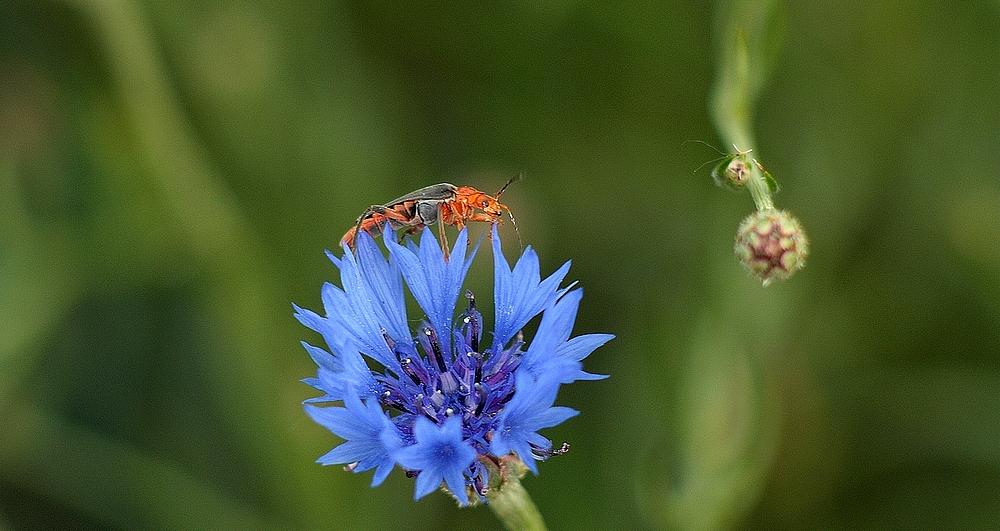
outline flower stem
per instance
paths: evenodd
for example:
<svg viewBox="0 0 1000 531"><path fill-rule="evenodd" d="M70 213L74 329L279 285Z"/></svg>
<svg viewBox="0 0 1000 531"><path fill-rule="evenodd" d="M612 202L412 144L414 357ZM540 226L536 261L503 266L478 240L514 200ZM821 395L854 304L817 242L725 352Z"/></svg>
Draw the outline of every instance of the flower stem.
<svg viewBox="0 0 1000 531"><path fill-rule="evenodd" d="M736 150L749 151L755 146L752 130L754 104L766 82L777 56L777 52L780 47L780 33L783 25L779 19L782 15L781 4L776 0L730 0L722 7L718 31L719 64L712 96L711 111L716 128L726 145L734 146ZM769 210L774 208L770 189L762 171L756 164L748 164L750 176L746 184L758 210Z"/></svg>
<svg viewBox="0 0 1000 531"><path fill-rule="evenodd" d="M505 477L501 488L491 488L486 496L488 505L508 530L515 531L547 531L542 517L526 490L522 486L517 474L509 474Z"/></svg>

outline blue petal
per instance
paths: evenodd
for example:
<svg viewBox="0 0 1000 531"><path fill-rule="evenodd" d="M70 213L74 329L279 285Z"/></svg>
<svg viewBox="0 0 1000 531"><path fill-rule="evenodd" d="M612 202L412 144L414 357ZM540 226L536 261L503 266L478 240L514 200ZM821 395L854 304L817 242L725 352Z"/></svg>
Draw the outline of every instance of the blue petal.
<svg viewBox="0 0 1000 531"><path fill-rule="evenodd" d="M321 334L328 345L332 350L337 351L337 346L341 345L349 339L350 335L336 320L331 320L316 313L310 310L301 308L293 303L293 307L295 311L294 316L298 321L308 328Z"/></svg>
<svg viewBox="0 0 1000 531"><path fill-rule="evenodd" d="M583 371L580 361L597 348L614 337L606 334L594 334L581 336L568 340L573 327L582 293L582 289L575 289L566 293L547 307L543 315L537 331L523 358L523 369L537 376L548 373L556 378L562 383L571 383L578 380L593 380L607 378L603 375L595 375Z"/></svg>
<svg viewBox="0 0 1000 531"><path fill-rule="evenodd" d="M570 262L566 262L562 267L543 281L541 281L538 258L533 249L529 246L511 270L503 254L495 224L492 229L492 243L494 258L495 280L494 292L495 306L495 324L492 351L499 352L524 325L540 312L557 296L558 286L568 272Z"/></svg>
<svg viewBox="0 0 1000 531"><path fill-rule="evenodd" d="M451 329L457 302L464 280L478 246L466 257L468 246L467 230L463 229L459 234L454 245L453 254L446 260L439 244L429 229L425 227L419 246L403 247L390 238L384 240L392 258L398 264L407 285L439 336L444 352L450 352Z"/></svg>
<svg viewBox="0 0 1000 531"><path fill-rule="evenodd" d="M580 361L585 358L596 349L615 337L613 334L585 334L571 339L559 346L556 351L556 357L562 359L576 361ZM579 370L572 380L568 381L563 380L562 383L570 383L577 380L598 380L607 378L609 375L601 375L589 373Z"/></svg>
<svg viewBox="0 0 1000 531"><path fill-rule="evenodd" d="M301 340L302 346L306 349L313 361L316 363L320 370L325 370L335 372L342 372L344 369L343 363L332 355L321 348L313 346Z"/></svg>
<svg viewBox="0 0 1000 531"><path fill-rule="evenodd" d="M376 398L382 392L382 388L374 377L356 348L345 347L338 356L332 356L323 350L303 342L304 346L320 367L316 378L305 382L328 394L324 396L308 399L306 403L325 402L342 400L350 389L361 398Z"/></svg>
<svg viewBox="0 0 1000 531"><path fill-rule="evenodd" d="M545 310L538 328L527 351L524 356L524 364L534 372L534 368L541 365L546 361L556 356L557 348L568 340L572 330L580 301L582 297L582 289L577 289L569 292L560 298L552 302Z"/></svg>
<svg viewBox="0 0 1000 531"><path fill-rule="evenodd" d="M326 319L313 312L310 310L304 309L293 303L292 306L295 311L294 316L302 324L308 328L322 334L323 330L326 326Z"/></svg>
<svg viewBox="0 0 1000 531"><path fill-rule="evenodd" d="M373 478L372 487L376 486L382 482L395 465L395 460L390 456L402 443L402 435L399 430L383 412L376 400L370 400L364 405L355 393L349 393L344 399L345 407L320 407L305 405L305 410L315 421L346 441L317 460L323 465L358 463L354 468L355 473L377 468Z"/></svg>
<svg viewBox="0 0 1000 531"><path fill-rule="evenodd" d="M343 364L336 358L322 349L311 345L303 341L302 344L318 367L318 377L302 379L302 381L327 394L323 396L309 399L304 402L325 402L341 400L344 395L345 385L334 376L330 377L326 375L336 375L343 372Z"/></svg>
<svg viewBox="0 0 1000 531"><path fill-rule="evenodd" d="M534 379L530 374L519 372L516 376L516 389L514 396L497 419L496 426L490 448L492 453L497 456L502 456L512 452L516 453L532 472L537 474L537 467L529 442L542 447L551 446L551 442L535 432L540 429L557 425L569 418L578 414L575 410L563 407L552 407L559 389L559 381L551 378Z"/></svg>
<svg viewBox="0 0 1000 531"><path fill-rule="evenodd" d="M558 347L556 355L560 357L564 357L575 361L579 361L585 358L596 349L615 337L613 334L604 334L597 333L593 334L587 334L575 337Z"/></svg>
<svg viewBox="0 0 1000 531"><path fill-rule="evenodd" d="M476 451L466 442L462 440L462 419L458 415L447 419L440 427L424 417L417 418L414 427L416 444L399 449L395 454L395 458L401 466L411 470L419 470L415 488L415 499L419 499L439 487L443 481L462 506L468 504L464 472L472 465L476 458Z"/></svg>
<svg viewBox="0 0 1000 531"><path fill-rule="evenodd" d="M341 270L342 289L328 283L323 286L322 297L332 335L345 334L365 353L386 367L398 371L399 365L383 337L383 328L392 340L410 340L410 333L406 326L405 304L399 268L382 256L370 235L362 231L357 240L357 256L347 251L340 260L330 254L330 258Z"/></svg>
<svg viewBox="0 0 1000 531"><path fill-rule="evenodd" d="M398 266L384 257L374 240L367 235L359 238L357 244L357 258L361 273L361 280L366 291L372 298L373 308L377 317L389 333L390 337L397 338L408 337L410 332L408 327L402 280Z"/></svg>

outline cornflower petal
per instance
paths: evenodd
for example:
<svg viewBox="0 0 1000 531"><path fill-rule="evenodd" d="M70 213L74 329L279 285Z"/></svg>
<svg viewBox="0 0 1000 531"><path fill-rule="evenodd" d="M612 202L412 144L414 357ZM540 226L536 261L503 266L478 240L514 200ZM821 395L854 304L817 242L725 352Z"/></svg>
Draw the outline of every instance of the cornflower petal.
<svg viewBox="0 0 1000 531"><path fill-rule="evenodd" d="M316 461L324 465L357 463L353 468L355 473L377 468L373 477L372 486L378 486L391 471L395 464L391 454L403 444L403 438L399 430L384 413L376 400L370 400L364 405L355 393L349 392L344 399L344 407L318 407L306 404L305 411L317 422L345 441Z"/></svg>
<svg viewBox="0 0 1000 531"><path fill-rule="evenodd" d="M357 239L357 256L347 251L340 260L328 252L329 257L340 270L343 290L328 283L323 286L322 297L328 320L337 325L359 346L363 352L388 368L398 370L399 364L385 340L385 333L395 340L408 339L410 334L406 326L402 281L399 268L382 256L370 235L364 232Z"/></svg>
<svg viewBox="0 0 1000 531"><path fill-rule="evenodd" d="M587 335L569 340L583 293L582 289L573 289L550 303L544 312L537 331L533 340L524 356L524 363L528 371L537 376L547 372L554 371L561 375L559 379L560 383L571 383L577 380L604 379L606 375L596 375L584 372L580 361L596 348L614 336L599 334L600 338L586 339L582 343L578 338L587 338Z"/></svg>
<svg viewBox="0 0 1000 531"><path fill-rule="evenodd" d="M329 345L343 342L342 336L338 335L333 327L331 327L327 319L308 309L304 309L293 303L292 306L295 311L294 316L299 322L308 328L322 334Z"/></svg>
<svg viewBox="0 0 1000 531"><path fill-rule="evenodd" d="M327 402L343 400L350 389L363 399L377 397L381 389L357 349L345 347L339 349L340 355L334 356L322 349L302 341L302 344L319 367L317 377L303 380L310 385L327 393L325 396L308 399L306 403Z"/></svg>
<svg viewBox="0 0 1000 531"><path fill-rule="evenodd" d="M529 245L511 270L503 254L495 224L492 229L492 244L494 257L495 283L494 288L495 310L495 325L492 352L499 352L521 328L546 307L557 294L558 286L569 270L570 262L566 262L562 267L544 280L540 280L539 260L535 252Z"/></svg>
<svg viewBox="0 0 1000 531"><path fill-rule="evenodd" d="M344 385L336 380L339 373L343 372L343 365L339 360L324 350L302 341L301 343L318 367L318 373L316 378L308 378L301 380L317 389L328 393L324 396L306 400L306 402L323 402L340 400L344 395Z"/></svg>
<svg viewBox="0 0 1000 531"><path fill-rule="evenodd" d="M442 349L446 352L450 352L451 329L457 301L467 272L478 249L478 244L466 258L464 258L468 248L467 228L460 231L450 258L446 260L441 248L426 226L422 234L420 246L405 247L394 242L392 238L384 239L389 253L398 265L407 284L418 303L426 314L431 326L435 328L442 343Z"/></svg>
<svg viewBox="0 0 1000 531"><path fill-rule="evenodd" d="M340 312L331 309L332 317L321 317L316 313L293 304L296 318L307 327L318 332L323 336L334 356L319 348L302 342L307 351L319 367L319 378L302 380L318 389L327 392L327 396L314 398L310 402L321 402L342 400L345 388L354 387L363 399L379 394L379 389L369 369L360 355L358 348L354 343L356 339L354 334L347 330L339 318ZM336 299L338 291L343 296L342 290L326 282L323 287L324 299L328 296ZM337 303L325 301L328 308Z"/></svg>
<svg viewBox="0 0 1000 531"><path fill-rule="evenodd" d="M452 416L439 426L424 417L417 418L414 426L415 444L399 449L395 454L396 460L405 468L419 471L416 482L415 499L419 499L438 488L443 480L453 494L463 506L468 504L468 498L465 487L466 483L464 473L476 460L476 451L467 443L462 440L462 419L457 416Z"/></svg>
<svg viewBox="0 0 1000 531"><path fill-rule="evenodd" d="M518 373L516 379L516 392L498 418L490 449L495 456L503 456L513 451L533 473L538 474L534 455L531 450L531 445L547 449L551 447L551 442L537 433L537 430L557 425L580 413L574 409L558 406L553 406L560 383L557 379L543 377L535 380L529 373Z"/></svg>
<svg viewBox="0 0 1000 531"><path fill-rule="evenodd" d="M386 343L383 333L385 322L374 316L372 295L363 288L358 288L345 281L350 288L346 291L329 283L324 284L321 291L321 298L327 315L320 331L332 349L338 344L350 343L356 345L365 354L388 368L398 369L398 363ZM342 276L353 276L359 269L354 261L340 260L345 266L342 270ZM403 304L402 295L398 304Z"/></svg>
<svg viewBox="0 0 1000 531"><path fill-rule="evenodd" d="M615 337L613 334L595 334L597 333L578 336L571 339L559 346L556 351L556 358L579 362L585 358L596 349ZM571 383L578 380L599 380L607 378L609 375L604 375L588 373L578 369L572 380L568 381L563 380L562 383Z"/></svg>
<svg viewBox="0 0 1000 531"><path fill-rule="evenodd" d="M371 236L365 232L365 236L359 237L357 243L356 265L359 266L358 278L371 298L372 311L391 337L407 337L409 333L406 318L406 311L404 301L403 282L397 264L385 258ZM345 257L352 261L356 257L346 252ZM336 257L327 250L327 255L336 262Z"/></svg>
<svg viewBox="0 0 1000 531"><path fill-rule="evenodd" d="M333 310L333 315L329 317L323 317L310 310L301 308L293 303L294 315L303 325L321 334L329 347L332 353L340 353L348 350L347 345L352 344L355 335L345 327L339 318L339 312ZM325 282L322 289L325 306L329 308L338 305L332 300L345 296L339 288ZM313 359L319 365L335 371L343 370L343 362L335 359L323 362L307 347ZM336 364L335 368L330 364Z"/></svg>
<svg viewBox="0 0 1000 531"><path fill-rule="evenodd" d="M312 359L317 365L319 369L332 372L344 372L344 366L342 361L321 348L313 346L301 340L302 346L306 349Z"/></svg>
<svg viewBox="0 0 1000 531"><path fill-rule="evenodd" d="M557 300L551 302L543 314L534 338L524 356L524 362L530 372L538 374L537 369L545 364L556 356L556 349L569 338L575 319L582 293L582 289L575 289L565 294Z"/></svg>

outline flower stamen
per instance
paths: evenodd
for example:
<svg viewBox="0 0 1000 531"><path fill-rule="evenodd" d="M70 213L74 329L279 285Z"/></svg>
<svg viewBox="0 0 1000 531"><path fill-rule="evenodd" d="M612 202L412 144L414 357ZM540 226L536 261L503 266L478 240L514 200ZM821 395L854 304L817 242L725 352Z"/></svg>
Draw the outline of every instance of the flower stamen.
<svg viewBox="0 0 1000 531"><path fill-rule="evenodd" d="M475 304L475 298L473 292L470 290L466 290L466 297L469 301L469 305L465 322L469 324L469 345L472 351L478 353L479 349L479 338L480 332L479 321L477 318L478 313Z"/></svg>
<svg viewBox="0 0 1000 531"><path fill-rule="evenodd" d="M445 363L444 354L436 331L432 326L427 326L422 330L430 344L430 350L427 354L437 366L441 373L447 373L447 368Z"/></svg>
<svg viewBox="0 0 1000 531"><path fill-rule="evenodd" d="M414 368L414 364L412 358L407 358L400 360L401 367L403 371L411 380L415 385L422 385L421 379L418 375Z"/></svg>

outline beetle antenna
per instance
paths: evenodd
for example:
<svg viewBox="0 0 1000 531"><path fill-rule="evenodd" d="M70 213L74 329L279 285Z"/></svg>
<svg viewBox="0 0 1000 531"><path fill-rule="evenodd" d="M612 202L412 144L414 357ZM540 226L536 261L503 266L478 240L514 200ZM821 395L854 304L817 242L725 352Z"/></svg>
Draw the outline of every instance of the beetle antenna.
<svg viewBox="0 0 1000 531"><path fill-rule="evenodd" d="M507 212L510 219L519 243L520 251L523 255L524 248L516 222L512 213L508 207L504 206L504 208Z"/></svg>
<svg viewBox="0 0 1000 531"><path fill-rule="evenodd" d="M752 152L752 149L745 150L741 150L734 144L733 146L737 153L730 154L726 154L714 146L703 141L697 140L687 140L683 143L701 143L721 154L722 156L705 162L698 166L692 173L696 173L705 166L720 161L727 159L727 158L731 160L736 157L744 156Z"/></svg>
<svg viewBox="0 0 1000 531"><path fill-rule="evenodd" d="M683 142L681 144L696 143L702 144L711 149L715 151L724 157L728 155L722 151L718 148L713 145L701 140L696 140L690 139Z"/></svg>
<svg viewBox="0 0 1000 531"><path fill-rule="evenodd" d="M512 182L519 180L523 177L523 171L511 177L495 195L493 199L498 200L501 195Z"/></svg>

